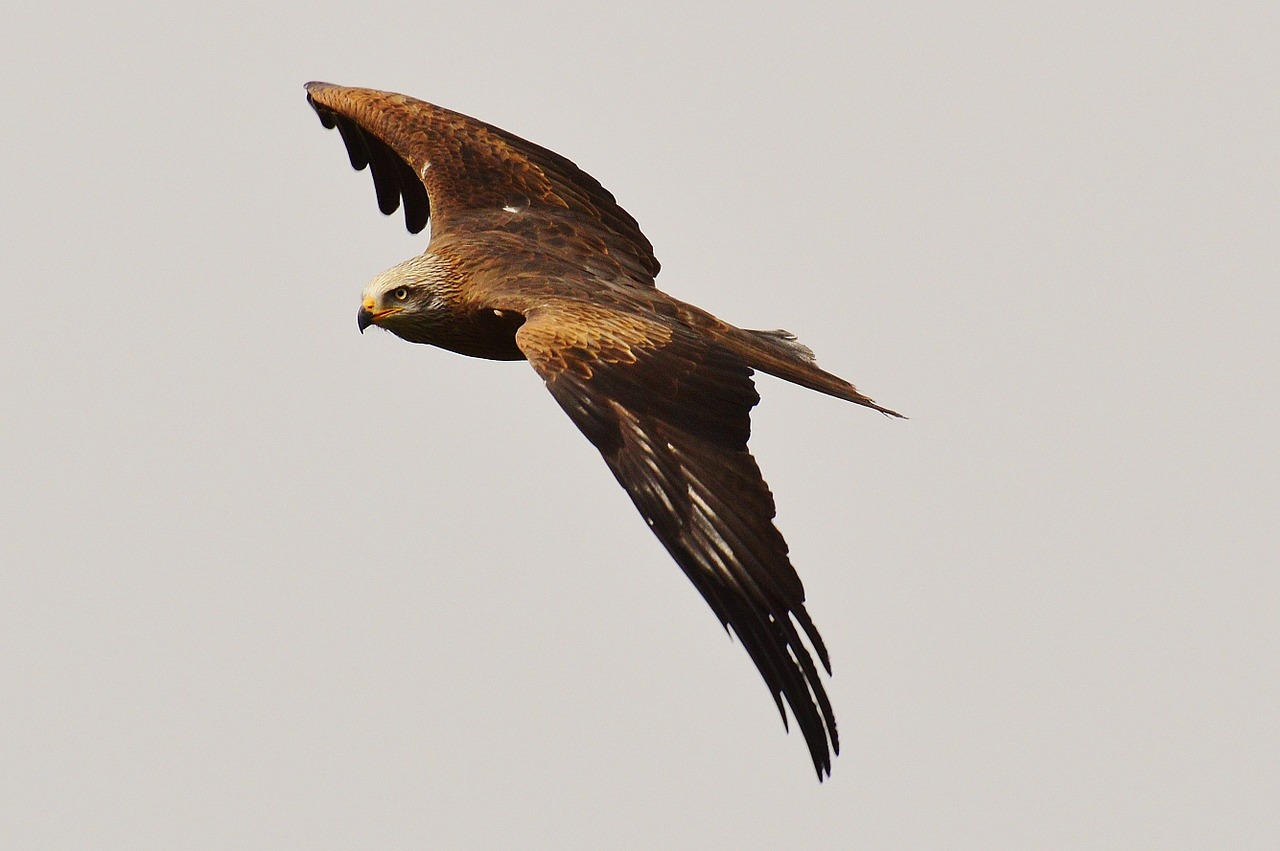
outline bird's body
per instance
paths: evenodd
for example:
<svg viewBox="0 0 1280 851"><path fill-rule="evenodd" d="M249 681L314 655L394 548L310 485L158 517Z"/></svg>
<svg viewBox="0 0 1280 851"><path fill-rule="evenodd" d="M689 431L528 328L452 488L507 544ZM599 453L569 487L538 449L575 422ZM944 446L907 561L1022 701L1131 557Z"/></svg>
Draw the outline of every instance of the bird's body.
<svg viewBox="0 0 1280 851"><path fill-rule="evenodd" d="M340 129L355 168L371 167L381 209L389 215L403 202L407 225L413 233L432 223L427 251L377 276L365 290L359 316L361 330L374 323L406 339L480 358L529 361L567 413L599 450L650 526L727 627L732 628L756 663L786 721L785 700L806 738L819 778L830 771L831 752L839 752L834 717L802 633L829 672L827 653L804 607L804 588L788 560L786 543L773 525L774 501L747 449L750 410L759 399L750 377L755 368L818 391L892 414L834 375L817 368L810 351L785 332L741 330L654 287L659 265L637 224L594 179L557 154L484 123L402 95L310 83L307 96L326 126Z"/></svg>

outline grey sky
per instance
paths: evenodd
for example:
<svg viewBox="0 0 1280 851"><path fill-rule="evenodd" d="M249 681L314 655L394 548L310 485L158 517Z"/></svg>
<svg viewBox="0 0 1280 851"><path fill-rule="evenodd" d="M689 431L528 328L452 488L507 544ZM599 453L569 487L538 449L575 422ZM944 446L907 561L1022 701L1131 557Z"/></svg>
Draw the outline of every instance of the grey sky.
<svg viewBox="0 0 1280 851"><path fill-rule="evenodd" d="M0 684L0 844L7 848L695 847L706 848L1276 847L1280 793L1277 369L1280 266L1280 15L1273 4L858 4L646 4L373 4L350 5L54 4L8 19L1 37L0 279L11 314L0 342ZM829 783L817 785L799 734L784 735L762 682L527 365L476 362L354 328L364 282L426 245L377 212L372 185L304 103L307 79L402 91L484 119L567 155L612 190L656 246L663 288L742 326L792 329L826 366L913 419L903 424L762 376L753 443L836 671L829 683L844 746Z"/></svg>

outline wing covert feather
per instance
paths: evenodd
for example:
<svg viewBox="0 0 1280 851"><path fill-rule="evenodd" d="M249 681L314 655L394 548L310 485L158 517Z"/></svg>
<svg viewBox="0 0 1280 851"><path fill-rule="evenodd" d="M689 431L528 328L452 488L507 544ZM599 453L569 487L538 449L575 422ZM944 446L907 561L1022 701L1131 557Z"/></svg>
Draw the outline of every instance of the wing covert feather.
<svg viewBox="0 0 1280 851"><path fill-rule="evenodd" d="M643 517L722 622L741 641L763 677L786 724L786 705L803 733L820 779L830 773L831 755L839 750L834 715L805 639L829 673L827 651L804 606L804 587L789 561L787 545L773 523L774 501L747 446L750 409L759 401L748 365L724 348L679 326L674 328L623 315L603 324L590 306L561 309L532 312L517 334L517 342L559 403L598 450Z"/></svg>
<svg viewBox="0 0 1280 851"><path fill-rule="evenodd" d="M635 221L600 183L563 156L489 124L404 95L316 82L307 83L308 100L326 127L339 129L355 169L371 169L381 211L389 215L404 204L407 229L419 233L431 218L433 234L475 226L488 227L493 213L504 209L547 220L549 227L581 231L584 239L596 242L639 282L651 285L660 268L651 245Z"/></svg>

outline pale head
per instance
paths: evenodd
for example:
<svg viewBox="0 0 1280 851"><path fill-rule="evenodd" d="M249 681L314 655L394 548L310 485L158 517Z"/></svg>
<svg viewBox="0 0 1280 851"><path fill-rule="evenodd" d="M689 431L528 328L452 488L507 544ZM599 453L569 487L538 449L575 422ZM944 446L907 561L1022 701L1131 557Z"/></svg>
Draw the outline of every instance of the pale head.
<svg viewBox="0 0 1280 851"><path fill-rule="evenodd" d="M361 331L373 323L409 340L431 335L429 330L446 320L448 280L447 268L437 256L428 252L405 261L379 274L364 289L357 321Z"/></svg>

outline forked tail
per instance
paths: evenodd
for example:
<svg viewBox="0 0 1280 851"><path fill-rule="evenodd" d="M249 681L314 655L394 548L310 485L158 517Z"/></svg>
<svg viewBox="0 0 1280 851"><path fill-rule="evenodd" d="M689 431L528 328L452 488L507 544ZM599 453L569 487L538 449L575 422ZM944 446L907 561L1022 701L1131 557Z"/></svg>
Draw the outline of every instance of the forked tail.
<svg viewBox="0 0 1280 851"><path fill-rule="evenodd" d="M812 350L798 341L793 333L782 330L761 331L736 329L731 336L734 347L750 366L774 376L807 388L868 407L893 417L906 418L902 414L877 404L870 398L858 391L854 385L818 367Z"/></svg>

